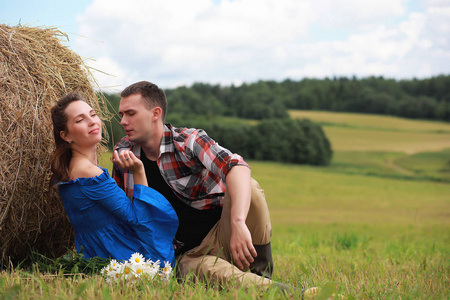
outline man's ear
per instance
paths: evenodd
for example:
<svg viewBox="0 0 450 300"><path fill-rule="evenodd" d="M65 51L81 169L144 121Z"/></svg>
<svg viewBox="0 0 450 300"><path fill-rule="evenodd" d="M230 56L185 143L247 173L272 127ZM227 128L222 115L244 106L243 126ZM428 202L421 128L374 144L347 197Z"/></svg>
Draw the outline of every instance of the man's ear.
<svg viewBox="0 0 450 300"><path fill-rule="evenodd" d="M157 106L158 107L154 107L152 111L152 117L154 121L155 119L155 121L159 119L159 117L160 119L162 114L162 110L161 108Z"/></svg>
<svg viewBox="0 0 450 300"><path fill-rule="evenodd" d="M64 140L70 144L71 142L69 135L64 131L60 131L60 137Z"/></svg>

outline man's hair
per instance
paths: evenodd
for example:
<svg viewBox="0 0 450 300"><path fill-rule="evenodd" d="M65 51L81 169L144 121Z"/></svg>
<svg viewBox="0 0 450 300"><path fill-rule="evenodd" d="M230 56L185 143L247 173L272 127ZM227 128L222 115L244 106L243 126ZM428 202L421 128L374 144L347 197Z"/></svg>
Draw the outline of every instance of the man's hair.
<svg viewBox="0 0 450 300"><path fill-rule="evenodd" d="M156 85L150 82L146 81L141 81L133 84L124 89L121 93L122 98L130 96L130 95L139 94L143 97L144 103L148 109L152 109L157 106L162 109L162 119L164 123L167 111L167 101L166 96L163 90Z"/></svg>

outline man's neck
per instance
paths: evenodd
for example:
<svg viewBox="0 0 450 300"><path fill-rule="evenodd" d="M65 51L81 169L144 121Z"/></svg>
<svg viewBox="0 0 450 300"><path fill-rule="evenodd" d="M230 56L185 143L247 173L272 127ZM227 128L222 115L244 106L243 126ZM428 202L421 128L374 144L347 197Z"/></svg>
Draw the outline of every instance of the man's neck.
<svg viewBox="0 0 450 300"><path fill-rule="evenodd" d="M160 153L159 148L158 146L157 149L146 147L143 145L141 145L141 155L145 155L147 158L148 159L152 161L156 161L158 158Z"/></svg>
<svg viewBox="0 0 450 300"><path fill-rule="evenodd" d="M164 126L160 126L162 127L159 127L158 132L154 137L148 140L144 143L140 144L142 150L144 155L150 160L155 161L159 158L160 152L160 147L163 135L164 130Z"/></svg>

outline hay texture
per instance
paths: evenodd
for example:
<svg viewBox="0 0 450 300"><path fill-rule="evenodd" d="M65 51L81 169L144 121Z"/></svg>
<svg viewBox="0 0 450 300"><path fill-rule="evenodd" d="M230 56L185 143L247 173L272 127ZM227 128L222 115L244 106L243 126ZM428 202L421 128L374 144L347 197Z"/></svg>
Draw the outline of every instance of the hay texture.
<svg viewBox="0 0 450 300"><path fill-rule="evenodd" d="M30 248L49 257L59 257L73 247L73 230L56 189L48 189L50 177L49 162L54 145L51 122L50 109L61 96L73 91L79 92L93 108L103 117L99 108L101 103L94 90L95 82L81 58L62 44L69 39L65 34L53 28L28 27L24 26L12 27L0 24L0 200L0 267L4 267L10 263L16 264L27 258Z"/></svg>

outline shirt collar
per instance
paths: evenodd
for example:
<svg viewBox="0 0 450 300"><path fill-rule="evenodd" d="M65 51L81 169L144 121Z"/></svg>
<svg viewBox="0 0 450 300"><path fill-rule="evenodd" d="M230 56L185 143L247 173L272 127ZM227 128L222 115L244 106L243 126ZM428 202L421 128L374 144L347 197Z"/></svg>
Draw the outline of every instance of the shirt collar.
<svg viewBox="0 0 450 300"><path fill-rule="evenodd" d="M166 123L165 125L164 123L164 130L160 146L160 155L167 152L174 152L173 135L172 129L173 127L170 123Z"/></svg>

